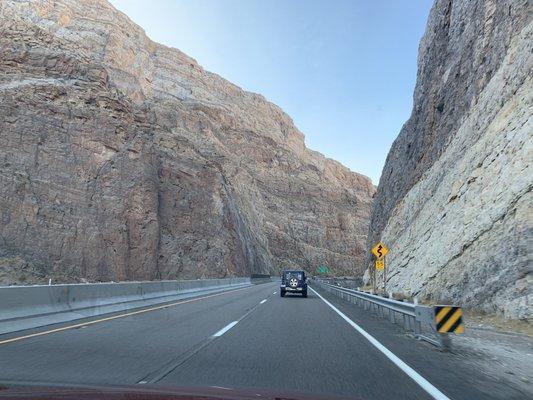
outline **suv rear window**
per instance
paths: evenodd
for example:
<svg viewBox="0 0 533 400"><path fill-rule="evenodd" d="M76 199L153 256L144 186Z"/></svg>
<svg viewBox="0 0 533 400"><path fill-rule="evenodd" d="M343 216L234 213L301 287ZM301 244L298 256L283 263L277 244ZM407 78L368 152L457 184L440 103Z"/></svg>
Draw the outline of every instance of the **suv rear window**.
<svg viewBox="0 0 533 400"><path fill-rule="evenodd" d="M299 280L303 280L303 274L300 272L286 272L285 275L285 279L289 279L292 276L297 276L295 277Z"/></svg>

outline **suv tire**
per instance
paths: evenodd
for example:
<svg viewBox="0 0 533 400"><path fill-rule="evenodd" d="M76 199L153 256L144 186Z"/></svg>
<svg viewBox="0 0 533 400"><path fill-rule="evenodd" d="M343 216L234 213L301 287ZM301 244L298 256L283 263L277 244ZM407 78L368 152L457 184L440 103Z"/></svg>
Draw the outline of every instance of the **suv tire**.
<svg viewBox="0 0 533 400"><path fill-rule="evenodd" d="M285 295L285 290L280 290L280 297L284 297Z"/></svg>
<svg viewBox="0 0 533 400"><path fill-rule="evenodd" d="M307 290L306 290L302 292L302 296L305 298L307 298Z"/></svg>

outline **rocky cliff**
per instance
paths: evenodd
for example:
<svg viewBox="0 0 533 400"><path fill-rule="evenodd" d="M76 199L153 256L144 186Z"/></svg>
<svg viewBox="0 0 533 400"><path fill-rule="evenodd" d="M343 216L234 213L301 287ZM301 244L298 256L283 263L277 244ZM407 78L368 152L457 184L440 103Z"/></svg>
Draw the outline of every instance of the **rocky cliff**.
<svg viewBox="0 0 533 400"><path fill-rule="evenodd" d="M311 270L324 263L340 274L353 273L356 263L362 263L374 186L370 180L305 147L304 138L284 112L259 95L246 92L218 76L202 69L194 60L175 49L152 42L139 27L103 0L24 1L0 0L0 255L17 261L16 265L34 265L40 276L60 276L70 279L108 280L209 277L274 272L294 264Z"/></svg>
<svg viewBox="0 0 533 400"><path fill-rule="evenodd" d="M491 312L500 312L510 318L531 316L531 306L528 299L531 289L532 182L533 176L530 167L532 156L532 64L533 38L530 6L527 0L476 0L466 1L436 0L431 11L426 31L419 48L418 72L413 111L390 150L381 177L372 214L368 246L380 239L390 247L387 263L388 290L404 292L436 301L449 301Z"/></svg>

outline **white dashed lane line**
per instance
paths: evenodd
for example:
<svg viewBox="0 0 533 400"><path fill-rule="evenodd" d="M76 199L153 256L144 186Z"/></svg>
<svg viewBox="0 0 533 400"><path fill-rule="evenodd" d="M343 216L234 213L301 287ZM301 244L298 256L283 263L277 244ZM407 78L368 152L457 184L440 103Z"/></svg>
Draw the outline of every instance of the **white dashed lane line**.
<svg viewBox="0 0 533 400"><path fill-rule="evenodd" d="M216 338L221 336L223 335L232 328L240 321L246 317L257 308L260 304L265 304L263 303L267 302L268 298L267 299L263 299L259 304L255 306L251 309L239 319L230 323L220 330L213 335L212 334L212 338ZM275 294L276 292L272 293Z"/></svg>
<svg viewBox="0 0 533 400"><path fill-rule="evenodd" d="M223 328L214 334L213 337L220 337L236 325L239 321L233 321Z"/></svg>

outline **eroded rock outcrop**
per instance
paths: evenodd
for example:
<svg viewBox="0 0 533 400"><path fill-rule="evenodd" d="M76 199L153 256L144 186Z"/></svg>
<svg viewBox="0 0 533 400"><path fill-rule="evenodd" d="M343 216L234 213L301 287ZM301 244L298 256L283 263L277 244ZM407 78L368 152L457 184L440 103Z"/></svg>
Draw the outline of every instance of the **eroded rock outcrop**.
<svg viewBox="0 0 533 400"><path fill-rule="evenodd" d="M370 180L305 147L304 138L284 112L259 95L246 92L218 76L203 70L195 61L179 51L150 41L141 29L106 2L90 0L36 1L0 0L0 256L18 257L38 266L40 276L56 275L101 280L209 277L273 272L294 264L313 270L317 264L326 264L339 274L353 273L356 263L362 264L372 196L376 190Z"/></svg>
<svg viewBox="0 0 533 400"><path fill-rule="evenodd" d="M531 317L531 306L528 298L531 294L532 204L533 175L530 168L533 142L532 103L533 28L529 1L463 1L437 0L431 11L426 31L419 48L418 75L412 114L390 150L380 181L373 210L368 245L381 238L392 250L387 257L388 273L388 290L404 292L436 301L450 301L490 312L501 312L510 319Z"/></svg>

